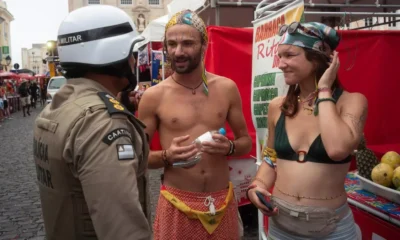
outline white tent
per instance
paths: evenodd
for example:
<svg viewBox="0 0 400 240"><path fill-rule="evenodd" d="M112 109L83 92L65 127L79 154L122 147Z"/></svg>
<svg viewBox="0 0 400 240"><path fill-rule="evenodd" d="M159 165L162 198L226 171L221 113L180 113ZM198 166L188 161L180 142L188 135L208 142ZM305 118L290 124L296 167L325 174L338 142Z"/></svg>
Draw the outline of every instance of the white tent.
<svg viewBox="0 0 400 240"><path fill-rule="evenodd" d="M134 51L136 51L141 47L150 42L159 42L163 40L165 29L165 27L168 21L168 15L165 15L161 17L154 20L150 22L142 33L141 36L142 36L146 39L144 41L140 42L134 46Z"/></svg>
<svg viewBox="0 0 400 240"><path fill-rule="evenodd" d="M201 8L205 4L206 0L174 0L167 6L168 10L169 19L170 18L176 13L183 10L188 9L193 10L191 11L196 11Z"/></svg>

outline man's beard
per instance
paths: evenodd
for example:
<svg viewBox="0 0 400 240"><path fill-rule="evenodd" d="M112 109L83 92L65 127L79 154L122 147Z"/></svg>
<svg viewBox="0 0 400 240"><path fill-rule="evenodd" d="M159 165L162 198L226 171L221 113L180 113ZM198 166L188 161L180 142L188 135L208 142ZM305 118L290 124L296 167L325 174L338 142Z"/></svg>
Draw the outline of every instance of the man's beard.
<svg viewBox="0 0 400 240"><path fill-rule="evenodd" d="M180 57L173 57L171 61L171 69L177 73L180 74L185 74L190 73L197 68L200 63L202 58L201 55L202 55L200 51L196 56L192 57L188 56ZM182 61L187 61L187 65L184 67L178 67L176 66L176 62L184 62Z"/></svg>

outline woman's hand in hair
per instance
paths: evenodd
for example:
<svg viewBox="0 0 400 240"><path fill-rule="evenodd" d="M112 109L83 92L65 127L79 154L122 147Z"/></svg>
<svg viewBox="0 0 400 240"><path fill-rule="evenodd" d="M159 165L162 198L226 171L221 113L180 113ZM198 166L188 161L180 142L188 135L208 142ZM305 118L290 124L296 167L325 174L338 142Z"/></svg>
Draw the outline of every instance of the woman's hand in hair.
<svg viewBox="0 0 400 240"><path fill-rule="evenodd" d="M338 53L339 52L335 51L334 52L331 56L331 62L327 64L329 64L329 66L320 79L318 83L318 88L331 88L331 87L335 80L340 66L340 62L338 57Z"/></svg>

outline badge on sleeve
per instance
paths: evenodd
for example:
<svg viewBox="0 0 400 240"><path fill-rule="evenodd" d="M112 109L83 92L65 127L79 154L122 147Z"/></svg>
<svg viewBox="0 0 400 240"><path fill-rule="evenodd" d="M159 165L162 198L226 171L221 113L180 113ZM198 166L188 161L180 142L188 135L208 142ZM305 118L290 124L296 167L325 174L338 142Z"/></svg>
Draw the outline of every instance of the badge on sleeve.
<svg viewBox="0 0 400 240"><path fill-rule="evenodd" d="M127 129L123 128L118 128L113 130L103 137L102 141L108 145L110 145L117 139L124 136L127 137L132 140L132 138L131 134Z"/></svg>
<svg viewBox="0 0 400 240"><path fill-rule="evenodd" d="M98 95L104 102L110 115L114 114L115 113L122 113L131 116L135 116L130 112L117 100L112 96L109 94L105 92L98 92Z"/></svg>
<svg viewBox="0 0 400 240"><path fill-rule="evenodd" d="M129 144L117 144L117 148L118 158L120 160L133 160L135 156L135 154L134 150L133 145Z"/></svg>

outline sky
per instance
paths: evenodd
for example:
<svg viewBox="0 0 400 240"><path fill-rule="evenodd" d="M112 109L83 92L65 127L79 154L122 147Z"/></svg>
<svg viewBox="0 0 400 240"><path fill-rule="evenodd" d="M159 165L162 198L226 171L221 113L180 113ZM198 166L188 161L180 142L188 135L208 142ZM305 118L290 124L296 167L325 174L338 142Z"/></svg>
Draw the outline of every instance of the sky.
<svg viewBox="0 0 400 240"><path fill-rule="evenodd" d="M21 48L31 48L33 43L45 43L49 40L57 40L57 36L58 28L63 19L68 15L68 0L2 0L7 3L8 11L13 15L15 20L11 22L10 26L11 42L11 56L13 64L18 63L22 66L21 57Z"/></svg>

